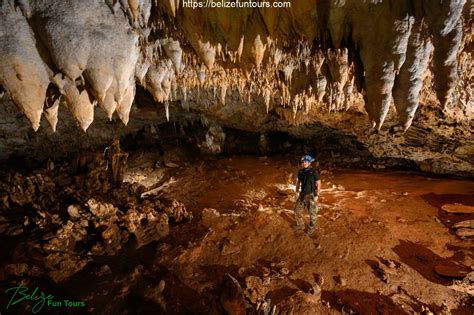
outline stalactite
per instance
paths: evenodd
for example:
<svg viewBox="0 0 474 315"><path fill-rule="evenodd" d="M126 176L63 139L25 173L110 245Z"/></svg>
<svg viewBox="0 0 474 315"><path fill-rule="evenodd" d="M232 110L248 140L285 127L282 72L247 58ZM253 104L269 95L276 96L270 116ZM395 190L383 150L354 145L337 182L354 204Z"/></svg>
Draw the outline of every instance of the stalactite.
<svg viewBox="0 0 474 315"><path fill-rule="evenodd" d="M179 74L181 70L182 64L182 56L183 52L180 46L180 45L179 41L177 41L170 39L165 39L163 45L165 51L168 58L170 58L173 63L174 66L177 73Z"/></svg>
<svg viewBox="0 0 474 315"><path fill-rule="evenodd" d="M362 87L370 122L378 128L382 127L393 96L400 122L405 129L409 127L418 107L420 94L423 87L423 77L432 69L437 97L443 105L454 102L453 106L469 107L473 92L469 84L463 85L456 81L458 70L469 73L470 56L462 45L463 28L471 24L472 17L461 16L465 1L448 0L441 2L422 0L409 7L403 2L373 1L369 3L341 1L327 5L328 29L323 29L321 6L317 6L313 15L306 17L300 13L301 3L295 2L291 11L279 11L278 18L273 17L272 10L253 15L252 10L236 11L235 20L223 20L220 11L199 11L199 15L189 16L191 10L181 10L178 0L156 1L152 0L84 1L65 0L52 4L51 0L15 2L20 9L12 7L13 0L1 3L0 62L0 83L14 102L21 108L36 130L39 126L48 86L52 81L63 95L63 99L84 130L89 126L95 102L111 119L115 110L124 123L128 122L135 91L135 83L149 90L156 102L195 102L197 97L206 110L213 110L213 99L224 105L231 99L239 105L263 99L268 114L270 107L289 109L291 114L281 115L299 124L304 116L316 113L315 107L336 111L347 110L362 99ZM45 115L52 126L57 124L57 106L46 100ZM328 44L316 35L326 33L333 42ZM62 80L55 79L51 68ZM429 68L431 51L434 60ZM237 27L244 20L246 27ZM430 40L437 49L432 50Z"/></svg>
<svg viewBox="0 0 474 315"><path fill-rule="evenodd" d="M85 133L88 128L93 121L94 117L94 111L95 101L91 101L89 94L85 89L81 88L81 90L78 89L73 81L66 77L64 80L64 88L63 93L69 110L77 121Z"/></svg>
<svg viewBox="0 0 474 315"><path fill-rule="evenodd" d="M200 69L196 70L198 81L199 79L199 83L201 86L204 85L206 78L206 73L204 69Z"/></svg>
<svg viewBox="0 0 474 315"><path fill-rule="evenodd" d="M240 41L237 51L237 55L239 63L241 61L241 57L243 52L244 44L244 38L246 37L242 36L240 40Z"/></svg>
<svg viewBox="0 0 474 315"><path fill-rule="evenodd" d="M214 66L216 55L216 51L215 47L210 44L210 42L205 42L205 43L200 40L199 39L198 46L198 53L206 66L209 70L212 70Z"/></svg>
<svg viewBox="0 0 474 315"><path fill-rule="evenodd" d="M262 39L261 41L260 35L257 35L254 41L254 45L252 48L252 52L257 71L261 70L260 69L261 64L264 57L265 51L267 47L267 44L263 44Z"/></svg>
<svg viewBox="0 0 474 315"><path fill-rule="evenodd" d="M5 1L1 3L0 12L0 85L4 87L11 99L15 102L31 123L32 127L36 132L39 128L44 102L51 72L40 56L36 48L36 41L32 33L26 20L21 13L13 8Z"/></svg>
<svg viewBox="0 0 474 315"><path fill-rule="evenodd" d="M56 129L58 121L58 111L61 98L61 95L58 89L52 85L51 84L49 88L48 88L46 96L44 113L45 117L52 128L54 133L55 131L56 133Z"/></svg>
<svg viewBox="0 0 474 315"><path fill-rule="evenodd" d="M268 114L270 105L271 95L271 91L267 86L264 90L264 100L266 109L266 113Z"/></svg>
<svg viewBox="0 0 474 315"><path fill-rule="evenodd" d="M169 122L169 102L167 101L164 102L165 111L165 115L168 122Z"/></svg>
<svg viewBox="0 0 474 315"><path fill-rule="evenodd" d="M220 91L220 101L222 105L225 105L226 103L227 85L227 82L226 84L225 82L221 84Z"/></svg>
<svg viewBox="0 0 474 315"><path fill-rule="evenodd" d="M127 90L125 92L124 96L120 102L119 102L117 107L116 110L119 117L125 126L128 124L130 112L133 102L135 94L135 85L131 84Z"/></svg>

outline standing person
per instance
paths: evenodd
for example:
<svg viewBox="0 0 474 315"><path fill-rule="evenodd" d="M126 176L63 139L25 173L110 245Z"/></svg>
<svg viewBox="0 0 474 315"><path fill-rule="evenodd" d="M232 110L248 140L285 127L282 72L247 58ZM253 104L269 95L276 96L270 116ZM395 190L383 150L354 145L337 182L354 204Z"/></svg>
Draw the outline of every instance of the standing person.
<svg viewBox="0 0 474 315"><path fill-rule="evenodd" d="M301 159L302 167L298 172L296 187L296 192L298 195L294 211L296 224L295 229L300 230L304 230L305 226L303 220L303 209L308 207L310 215L310 224L308 230L309 235L313 234L316 228L317 214L318 209L317 202L321 187L320 175L319 175L318 171L312 168L311 164L314 160L310 155L304 155Z"/></svg>

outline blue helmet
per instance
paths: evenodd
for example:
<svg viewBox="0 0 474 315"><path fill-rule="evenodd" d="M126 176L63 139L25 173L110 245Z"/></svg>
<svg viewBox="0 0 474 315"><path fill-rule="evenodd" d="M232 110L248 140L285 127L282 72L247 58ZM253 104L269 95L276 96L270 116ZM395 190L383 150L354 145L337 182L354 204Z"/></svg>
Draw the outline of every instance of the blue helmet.
<svg viewBox="0 0 474 315"><path fill-rule="evenodd" d="M303 157L302 155L301 162L306 162L304 161L312 163L315 160L309 155L304 155Z"/></svg>

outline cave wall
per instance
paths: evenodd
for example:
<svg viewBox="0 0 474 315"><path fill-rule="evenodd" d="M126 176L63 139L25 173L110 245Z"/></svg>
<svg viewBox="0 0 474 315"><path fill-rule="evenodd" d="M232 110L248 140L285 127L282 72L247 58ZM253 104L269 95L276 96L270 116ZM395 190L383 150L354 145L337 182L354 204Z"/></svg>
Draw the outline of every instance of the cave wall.
<svg viewBox="0 0 474 315"><path fill-rule="evenodd" d="M344 132L351 132L376 157L395 157L412 159L428 172L474 175L473 157L472 120L474 112L472 50L474 4L472 0L433 1L429 0L292 1L289 8L185 8L178 0L106 0L62 1L2 0L0 8L0 71L1 101L0 135L1 159L28 152L24 147L46 143L63 143L62 150L69 151L68 143L80 143L77 147L98 145L111 137L133 132L150 121L177 120L183 114L202 115L224 126L255 132L283 131L300 138L315 136L311 124L321 123ZM137 94L149 93L153 98L152 110L139 107ZM30 122L34 132L25 129L25 121L12 108L12 101ZM128 127L119 128L117 117Z"/></svg>

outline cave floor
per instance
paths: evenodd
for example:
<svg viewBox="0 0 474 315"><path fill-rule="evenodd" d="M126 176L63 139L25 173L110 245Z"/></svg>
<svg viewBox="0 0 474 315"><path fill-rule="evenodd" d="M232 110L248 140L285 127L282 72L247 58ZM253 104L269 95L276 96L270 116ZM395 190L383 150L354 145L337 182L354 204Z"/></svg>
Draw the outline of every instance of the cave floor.
<svg viewBox="0 0 474 315"><path fill-rule="evenodd" d="M383 314L430 313L474 314L473 300L474 287L463 284L445 273L462 278L474 264L473 239L461 239L450 227L457 222L474 218L472 214L448 214L440 208L445 204L459 203L469 206L474 206L474 181L434 177L398 172L378 172L336 169L322 171L322 191L319 206L317 231L311 236L292 228L294 222L292 209L294 205L293 183L296 166L290 162L294 157L257 158L253 157L235 157L203 161L173 170L172 178L160 193L183 202L194 212L195 220L190 223L173 227L169 237L157 247L156 263L168 269L164 276L170 287L164 292L168 310L178 309L196 312L205 305L213 302L203 296L217 296L226 272L237 279L245 290L246 298L256 304L266 299L289 310L293 307L294 314L335 313ZM316 283L322 290L320 305L297 302L294 294L298 291L311 292ZM308 224L309 217L307 212L305 219Z"/></svg>
<svg viewBox="0 0 474 315"><path fill-rule="evenodd" d="M55 283L46 277L27 280L31 286L36 285L54 294L87 302L88 314L223 314L223 295L235 314L241 314L244 294L248 314L425 314L474 314L474 289L472 275L474 260L472 236L461 238L454 227L456 223L474 219L474 213L448 213L441 208L447 205L468 212L474 207L474 180L423 176L416 173L335 169L321 169L322 190L319 206L317 230L312 236L293 229L294 179L296 172L296 156L205 158L174 163L159 161L159 154L143 152L131 154L125 180L130 186L139 187L141 196L149 199L180 200L193 215L192 221L170 222L170 232L166 237L138 248L131 240L115 255L90 256L91 260L78 272L63 282ZM2 257L21 251L18 238L3 240L4 250ZM58 309L44 307L43 314L85 313L85 309ZM9 278L1 271L2 290L24 278ZM237 281L241 289L226 285L227 273ZM0 296L0 303L7 303L5 296ZM12 254L20 263L22 255ZM113 196L103 196L113 203Z"/></svg>

